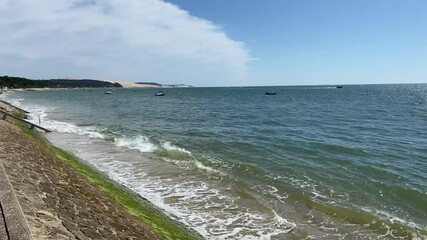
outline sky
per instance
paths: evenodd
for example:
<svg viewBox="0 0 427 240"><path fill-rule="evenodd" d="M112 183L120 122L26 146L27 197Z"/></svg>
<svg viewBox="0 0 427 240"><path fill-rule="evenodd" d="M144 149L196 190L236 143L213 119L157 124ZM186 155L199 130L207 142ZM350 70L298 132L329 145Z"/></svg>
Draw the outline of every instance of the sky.
<svg viewBox="0 0 427 240"><path fill-rule="evenodd" d="M84 78L136 82L183 83L195 86L250 86L273 85L367 84L388 83L427 83L427 3L423 0L214 0L0 0L0 75L18 76L36 79L63 78Z"/></svg>

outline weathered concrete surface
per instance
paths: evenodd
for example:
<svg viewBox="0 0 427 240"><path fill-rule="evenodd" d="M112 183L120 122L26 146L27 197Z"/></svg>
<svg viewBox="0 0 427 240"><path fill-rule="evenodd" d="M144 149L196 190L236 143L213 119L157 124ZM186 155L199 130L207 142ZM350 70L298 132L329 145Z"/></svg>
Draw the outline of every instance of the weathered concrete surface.
<svg viewBox="0 0 427 240"><path fill-rule="evenodd" d="M35 239L53 239L57 240L64 239L162 239L137 218L128 214L122 206L111 199L94 184L88 181L73 168L57 157L38 141L24 136L20 129L10 123L0 120L0 158L27 220L31 231Z"/></svg>
<svg viewBox="0 0 427 240"><path fill-rule="evenodd" d="M2 221L1 219L0 224L3 223L3 227L0 227L0 239L10 239L29 240L33 240L28 224L20 206L16 196L1 162L0 163L0 203L1 207L0 210Z"/></svg>
<svg viewBox="0 0 427 240"><path fill-rule="evenodd" d="M0 205L0 239L6 239L8 238L8 234L6 230L6 224L4 220L4 219L3 215L4 217L3 211L1 206L1 202Z"/></svg>

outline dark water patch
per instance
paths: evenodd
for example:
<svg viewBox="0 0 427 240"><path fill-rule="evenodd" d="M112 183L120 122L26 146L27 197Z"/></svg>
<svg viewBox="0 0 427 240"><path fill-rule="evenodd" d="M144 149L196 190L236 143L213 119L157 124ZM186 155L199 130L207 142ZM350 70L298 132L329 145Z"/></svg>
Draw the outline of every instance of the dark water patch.
<svg viewBox="0 0 427 240"><path fill-rule="evenodd" d="M318 149L330 153L344 155L350 155L365 156L367 155L365 150L363 149L334 144L318 143L317 146Z"/></svg>
<svg viewBox="0 0 427 240"><path fill-rule="evenodd" d="M350 223L359 225L364 226L370 229L374 230L380 234L391 237L396 238L412 239L414 237L422 238L427 235L427 230L415 227L409 227L406 223L401 223L392 219L384 219L365 211L357 210L335 206L322 203L313 200L309 198L301 197L295 197L300 199L309 207L328 215Z"/></svg>

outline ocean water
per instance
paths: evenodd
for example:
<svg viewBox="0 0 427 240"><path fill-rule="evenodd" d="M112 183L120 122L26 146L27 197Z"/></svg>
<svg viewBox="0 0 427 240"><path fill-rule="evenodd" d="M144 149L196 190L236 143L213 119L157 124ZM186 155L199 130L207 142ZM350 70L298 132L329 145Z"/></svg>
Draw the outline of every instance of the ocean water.
<svg viewBox="0 0 427 240"><path fill-rule="evenodd" d="M88 163L152 202L171 216L193 228L208 239L427 239L427 84L381 85L345 86L341 89L326 86L163 89L166 96L154 97L155 89L117 89L110 95L104 95L105 89L35 91L7 93L0 96L30 111L32 120L55 132L46 135L55 144L72 152ZM277 95L267 96L265 91L276 90Z"/></svg>

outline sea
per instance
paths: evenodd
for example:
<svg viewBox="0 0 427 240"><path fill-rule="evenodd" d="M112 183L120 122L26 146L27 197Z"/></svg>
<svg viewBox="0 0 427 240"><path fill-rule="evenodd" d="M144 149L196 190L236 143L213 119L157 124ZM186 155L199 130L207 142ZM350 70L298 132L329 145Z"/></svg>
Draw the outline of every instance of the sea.
<svg viewBox="0 0 427 240"><path fill-rule="evenodd" d="M109 89L89 89L6 92L0 97L31 112L30 120L54 131L45 135L52 143L76 155L83 161L150 201L168 215L195 230L207 239L427 239L427 84L398 84L394 85L346 85L341 88L330 86L227 87L221 88L164 88L165 96L154 96L158 89L113 89L111 94L104 94ZM277 95L265 95L269 91L275 91Z"/></svg>

